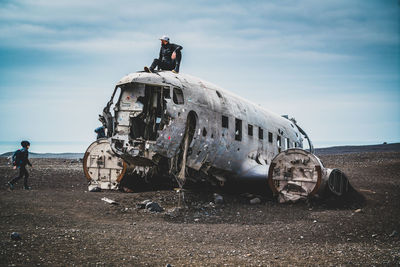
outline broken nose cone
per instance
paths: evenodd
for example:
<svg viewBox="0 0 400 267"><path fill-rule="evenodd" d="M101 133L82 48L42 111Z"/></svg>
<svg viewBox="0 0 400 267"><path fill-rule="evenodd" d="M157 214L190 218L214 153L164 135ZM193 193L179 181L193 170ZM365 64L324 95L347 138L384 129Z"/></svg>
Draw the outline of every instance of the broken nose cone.
<svg viewBox="0 0 400 267"><path fill-rule="evenodd" d="M344 173L337 169L325 169L318 157L310 152L301 149L296 148L286 150L278 154L271 162L268 174L268 183L275 196L276 194L280 203L289 202L295 202L302 199L306 199L313 196L322 196L327 192L331 192L340 197L347 192L349 187L348 180Z"/></svg>
<svg viewBox="0 0 400 267"><path fill-rule="evenodd" d="M103 189L117 189L119 183L123 177L125 173L127 168L127 164L119 157L112 150L108 139L99 139L91 144L88 148L83 159L83 167L86 178L90 181L90 187L97 187Z"/></svg>

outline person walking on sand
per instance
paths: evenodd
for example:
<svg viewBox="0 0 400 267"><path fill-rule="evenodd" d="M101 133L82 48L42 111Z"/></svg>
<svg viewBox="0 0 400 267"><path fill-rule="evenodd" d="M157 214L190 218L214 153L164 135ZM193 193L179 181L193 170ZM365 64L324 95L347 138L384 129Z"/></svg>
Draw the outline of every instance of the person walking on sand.
<svg viewBox="0 0 400 267"><path fill-rule="evenodd" d="M31 188L28 184L28 180L29 174L26 168L27 164L32 167L32 165L29 160L28 158L29 154L28 150L29 150L30 145L29 141L22 141L21 144L22 148L17 150L14 154L12 158L14 167L12 168L15 169L19 168L19 175L7 183L12 191L14 189L14 185L20 178L24 177L24 187L22 187L26 190L30 190Z"/></svg>

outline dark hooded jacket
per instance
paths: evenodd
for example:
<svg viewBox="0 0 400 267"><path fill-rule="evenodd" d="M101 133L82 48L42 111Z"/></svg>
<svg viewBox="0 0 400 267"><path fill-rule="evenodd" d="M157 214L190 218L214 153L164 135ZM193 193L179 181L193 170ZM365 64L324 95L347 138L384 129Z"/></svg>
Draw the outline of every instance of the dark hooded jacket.
<svg viewBox="0 0 400 267"><path fill-rule="evenodd" d="M160 50L159 56L159 60L164 62L171 63L174 61L171 58L173 52L176 52L178 58L178 55L183 48L182 46L175 44L171 43L167 43L166 45L162 44Z"/></svg>

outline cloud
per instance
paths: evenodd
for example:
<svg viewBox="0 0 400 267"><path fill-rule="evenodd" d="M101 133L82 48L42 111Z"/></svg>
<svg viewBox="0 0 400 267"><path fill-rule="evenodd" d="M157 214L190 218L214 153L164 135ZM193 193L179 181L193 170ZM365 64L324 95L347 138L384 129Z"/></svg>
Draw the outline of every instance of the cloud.
<svg viewBox="0 0 400 267"><path fill-rule="evenodd" d="M350 1L338 0L229 1L121 1L100 0L96 1L64 0L57 1L35 0L5 0L0 3L0 78L1 108L11 107L8 103L21 104L20 95L29 96L29 100L23 99L23 103L29 106L40 106L43 113L58 105L60 121L56 120L57 115L42 115L40 124L45 128L49 119L58 130L65 131L62 119L71 123L74 133L88 125L89 131L74 137L81 138L86 134L92 135L92 128L97 122L97 114L107 100L116 81L124 75L148 65L158 52L160 35L169 34L173 42L184 45L182 71L208 80L279 113L289 112L298 118L317 136L322 135L326 139L339 139L338 135L321 130L330 127L329 119L321 120L325 113L336 123L336 118L341 118L344 122L338 126L341 130L357 123L355 115L345 117L347 113L355 112L364 125L374 125L374 120L381 126L387 122L386 115L398 110L398 104L387 99L399 100L400 68L396 60L399 56L399 8L396 1ZM88 114L75 123L66 115L70 113L77 118L81 113ZM40 112L31 113L33 121L37 122ZM0 133L0 140L16 134ZM400 138L400 134L392 130L394 138ZM348 132L355 136L357 131L351 128ZM68 108L69 104L75 107L73 113ZM368 114L369 107L375 116ZM40 136L39 129L34 135Z"/></svg>

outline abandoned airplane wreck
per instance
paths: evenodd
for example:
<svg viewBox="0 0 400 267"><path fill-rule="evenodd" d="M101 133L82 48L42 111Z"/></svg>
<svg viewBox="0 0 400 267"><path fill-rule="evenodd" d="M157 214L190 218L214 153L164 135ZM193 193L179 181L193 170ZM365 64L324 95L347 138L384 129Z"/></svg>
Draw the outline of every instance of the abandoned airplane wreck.
<svg viewBox="0 0 400 267"><path fill-rule="evenodd" d="M198 78L169 71L160 71L155 73L139 72L130 74L122 78L117 84L110 99L99 118L106 130L107 138L97 140L88 147L83 160L83 168L91 188L118 189L122 181L132 179L144 179L157 175L176 180L180 187L184 186L186 180L198 181L208 180L213 183L223 184L231 180L248 181L267 180L272 192L278 196L280 202L294 201L329 192L339 196L347 192L349 185L347 177L338 169L326 169L313 153L313 145L306 133L297 124L295 119L277 115L226 90ZM303 143L307 139L309 151L303 150Z"/></svg>

